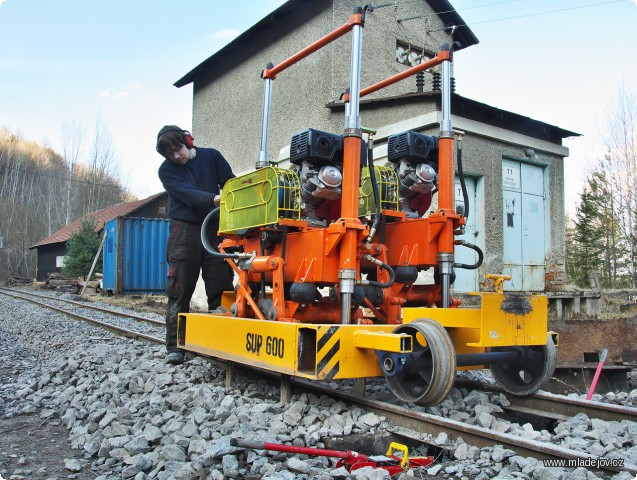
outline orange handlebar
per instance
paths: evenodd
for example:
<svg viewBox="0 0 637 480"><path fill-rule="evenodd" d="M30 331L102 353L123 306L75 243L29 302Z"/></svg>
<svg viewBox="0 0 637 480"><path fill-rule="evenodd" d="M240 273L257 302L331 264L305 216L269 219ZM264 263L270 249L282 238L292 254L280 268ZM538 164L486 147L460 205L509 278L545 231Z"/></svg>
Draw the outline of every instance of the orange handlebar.
<svg viewBox="0 0 637 480"><path fill-rule="evenodd" d="M262 78L275 80L277 74L283 71L296 63L306 57L346 34L356 25L365 26L362 18L362 14L356 13L351 15L347 23L344 24L325 36L306 47L284 61L273 67L264 69L262 74Z"/></svg>
<svg viewBox="0 0 637 480"><path fill-rule="evenodd" d="M425 62L410 68L377 83L369 86L360 91L360 97L362 97L377 91L420 72L428 69L450 59L450 54L448 50L442 50L435 57ZM344 95L343 100L345 103L349 102L349 93Z"/></svg>

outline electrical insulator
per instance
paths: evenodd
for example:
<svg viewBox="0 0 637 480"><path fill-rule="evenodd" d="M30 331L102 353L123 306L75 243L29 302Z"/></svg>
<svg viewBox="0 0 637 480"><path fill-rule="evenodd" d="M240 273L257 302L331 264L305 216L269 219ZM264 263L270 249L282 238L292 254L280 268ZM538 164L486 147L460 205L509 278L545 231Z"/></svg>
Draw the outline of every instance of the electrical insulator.
<svg viewBox="0 0 637 480"><path fill-rule="evenodd" d="M432 90L435 91L440 91L441 89L441 74L439 73L434 72L433 75L433 81Z"/></svg>
<svg viewBox="0 0 637 480"><path fill-rule="evenodd" d="M420 72L416 74L416 82L417 92L423 92L425 83L424 72Z"/></svg>

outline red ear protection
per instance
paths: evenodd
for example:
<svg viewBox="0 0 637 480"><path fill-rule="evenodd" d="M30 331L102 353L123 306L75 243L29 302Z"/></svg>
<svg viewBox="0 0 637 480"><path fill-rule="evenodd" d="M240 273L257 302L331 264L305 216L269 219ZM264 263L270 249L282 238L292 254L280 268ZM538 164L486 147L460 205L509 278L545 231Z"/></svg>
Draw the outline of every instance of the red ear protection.
<svg viewBox="0 0 637 480"><path fill-rule="evenodd" d="M192 136L189 132L184 130L183 133L184 142L188 149L192 149L194 145L194 139Z"/></svg>
<svg viewBox="0 0 637 480"><path fill-rule="evenodd" d="M182 142L188 149L192 149L194 146L194 139L188 131L177 128L167 128L161 130L157 137L157 142L165 133L172 132L180 132L182 135ZM160 150L157 148L158 152Z"/></svg>

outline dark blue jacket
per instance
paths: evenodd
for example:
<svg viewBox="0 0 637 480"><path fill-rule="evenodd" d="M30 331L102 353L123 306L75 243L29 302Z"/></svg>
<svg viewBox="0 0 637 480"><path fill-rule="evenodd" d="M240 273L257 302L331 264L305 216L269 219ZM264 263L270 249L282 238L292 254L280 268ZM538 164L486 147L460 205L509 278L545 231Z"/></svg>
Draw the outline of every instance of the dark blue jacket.
<svg viewBox="0 0 637 480"><path fill-rule="evenodd" d="M166 158L159 168L159 177L170 198L169 216L173 219L191 223L201 224L206 216L214 207L214 199L227 180L235 177L229 164L220 152L211 148L194 147L196 151L196 156L184 165L179 165Z"/></svg>

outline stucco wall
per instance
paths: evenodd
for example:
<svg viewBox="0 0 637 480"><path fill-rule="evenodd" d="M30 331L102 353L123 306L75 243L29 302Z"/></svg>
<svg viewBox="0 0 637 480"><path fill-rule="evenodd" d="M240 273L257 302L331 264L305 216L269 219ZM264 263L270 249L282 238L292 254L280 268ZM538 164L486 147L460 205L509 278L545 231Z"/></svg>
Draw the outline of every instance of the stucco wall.
<svg viewBox="0 0 637 480"><path fill-rule="evenodd" d="M545 224L546 232L546 265L555 264L564 268L564 229L563 158L536 150L535 156L530 158L524 154L529 145L514 145L476 135L468 134L463 142L463 164L466 175L482 177L484 181L484 230L489 233L485 237L485 273L495 273L502 272L503 256L503 201L502 178L502 159L509 159L543 167L544 171L546 194Z"/></svg>
<svg viewBox="0 0 637 480"><path fill-rule="evenodd" d="M268 62L277 64L346 22L358 2L338 0L333 3L324 1L311 2L308 7L295 12L292 18L277 23L277 28L265 31L239 54L206 76L198 78L194 86L193 119L193 134L198 145L215 147L221 151L237 172L253 168L260 148L263 84L260 73ZM311 55L277 76L273 86L269 149L270 157L276 159L281 148L288 144L293 134L307 128L315 128L340 134L343 128L343 112L331 112L325 105L336 100L349 85L350 67L351 35L347 34L329 46ZM400 9L384 8L367 14L365 27L363 31L362 88L406 69L395 60L396 40L411 41L436 52L447 37L443 31L426 34L427 29L436 30L442 27L438 17L431 12L427 3L421 0L400 1ZM363 126L375 127L388 124L417 113L409 108L389 114L377 112L362 117ZM372 95L386 96L416 91L414 78ZM400 28L396 19L430 13L427 18L411 20Z"/></svg>

